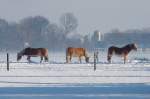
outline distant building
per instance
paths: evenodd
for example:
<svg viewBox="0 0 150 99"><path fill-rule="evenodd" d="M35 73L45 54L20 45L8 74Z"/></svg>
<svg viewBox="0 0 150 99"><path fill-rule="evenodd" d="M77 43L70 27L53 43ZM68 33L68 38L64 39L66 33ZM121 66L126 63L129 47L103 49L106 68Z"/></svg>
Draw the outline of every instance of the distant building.
<svg viewBox="0 0 150 99"><path fill-rule="evenodd" d="M95 32L94 30L94 33L92 37L92 41L94 49L95 48L99 48L103 47L103 42L104 36L100 31L96 30Z"/></svg>
<svg viewBox="0 0 150 99"><path fill-rule="evenodd" d="M95 32L94 30L94 37L96 41L102 41L102 33L100 31L96 30Z"/></svg>

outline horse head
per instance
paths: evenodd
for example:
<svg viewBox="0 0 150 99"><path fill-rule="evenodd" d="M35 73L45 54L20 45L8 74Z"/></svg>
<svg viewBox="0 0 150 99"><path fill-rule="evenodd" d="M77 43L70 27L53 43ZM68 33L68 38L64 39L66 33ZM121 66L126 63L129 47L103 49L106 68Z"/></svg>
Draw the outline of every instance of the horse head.
<svg viewBox="0 0 150 99"><path fill-rule="evenodd" d="M17 61L18 61L22 58L24 50L20 51L22 52L17 53Z"/></svg>
<svg viewBox="0 0 150 99"><path fill-rule="evenodd" d="M86 64L87 63L89 63L89 57L85 57Z"/></svg>
<svg viewBox="0 0 150 99"><path fill-rule="evenodd" d="M22 57L23 56L19 53L17 53L17 61L19 61Z"/></svg>
<svg viewBox="0 0 150 99"><path fill-rule="evenodd" d="M137 51L137 45L134 43L130 45L132 47L130 48L136 51Z"/></svg>

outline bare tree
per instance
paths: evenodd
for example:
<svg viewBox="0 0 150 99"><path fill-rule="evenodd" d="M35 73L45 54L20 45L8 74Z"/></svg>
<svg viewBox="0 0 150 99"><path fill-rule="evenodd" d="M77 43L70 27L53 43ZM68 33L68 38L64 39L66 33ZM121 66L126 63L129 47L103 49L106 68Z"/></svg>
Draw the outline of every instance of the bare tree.
<svg viewBox="0 0 150 99"><path fill-rule="evenodd" d="M60 18L60 22L62 25L64 29L64 31L66 35L70 33L76 29L78 25L78 21L76 17L75 17L73 13L66 13L62 14L62 16Z"/></svg>
<svg viewBox="0 0 150 99"><path fill-rule="evenodd" d="M34 42L35 40L35 42L38 41L42 41L40 39L42 36L42 29L46 27L49 23L49 21L45 18L41 16L36 16L35 17L31 17L23 18L25 19L21 20L20 25L20 29L22 33L23 33L25 38L24 37L24 41L29 43L30 44Z"/></svg>

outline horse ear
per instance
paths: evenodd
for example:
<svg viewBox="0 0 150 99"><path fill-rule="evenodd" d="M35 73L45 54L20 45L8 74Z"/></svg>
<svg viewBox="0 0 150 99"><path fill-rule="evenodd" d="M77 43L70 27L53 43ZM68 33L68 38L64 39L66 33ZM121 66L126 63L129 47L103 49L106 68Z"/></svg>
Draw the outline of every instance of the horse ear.
<svg viewBox="0 0 150 99"><path fill-rule="evenodd" d="M137 45L138 44L134 43L134 46L137 47Z"/></svg>

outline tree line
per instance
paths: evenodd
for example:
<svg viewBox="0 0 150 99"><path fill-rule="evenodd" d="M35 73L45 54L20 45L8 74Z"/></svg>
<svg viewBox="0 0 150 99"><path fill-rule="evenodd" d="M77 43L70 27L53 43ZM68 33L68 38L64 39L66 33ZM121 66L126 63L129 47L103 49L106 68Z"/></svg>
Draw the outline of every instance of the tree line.
<svg viewBox="0 0 150 99"><path fill-rule="evenodd" d="M110 45L122 45L128 43L134 42L139 44L142 47L150 47L150 28L147 28L139 30L129 30L122 32L117 29L112 30L108 33L103 33L103 38L101 41L97 41L93 30L93 32L91 36L87 35L89 34L83 36L78 33L77 34L78 21L74 14L72 13L65 13L60 16L59 23L55 23L42 16L31 16L24 18L18 22L8 22L8 21L4 19L0 19L0 48L2 49L17 50L23 49L27 45L31 47L44 47L49 49L50 50L55 51L59 51L64 50L68 47L84 47L90 49L94 48L95 47L105 48L109 46Z"/></svg>
<svg viewBox="0 0 150 99"><path fill-rule="evenodd" d="M118 30L120 29L115 29L109 32L104 35L104 39L100 42L98 43L97 47L101 47L106 48L109 46L113 45L124 46L126 44L132 43L136 43L137 44L139 48L150 48L150 43L149 45L150 39L150 28L144 28L142 29L134 29L123 31Z"/></svg>
<svg viewBox="0 0 150 99"><path fill-rule="evenodd" d="M66 13L62 14L59 20L60 20L58 24L55 23L50 21L46 18L42 16L34 16L27 17L23 19L18 22L9 22L4 19L0 19L0 47L3 49L15 50L24 48L27 45L31 47L45 47L55 51L60 50L62 50L69 46L81 46L85 45L84 40L82 40L84 37L78 34L77 33L78 21L76 17L75 17L73 13Z"/></svg>

